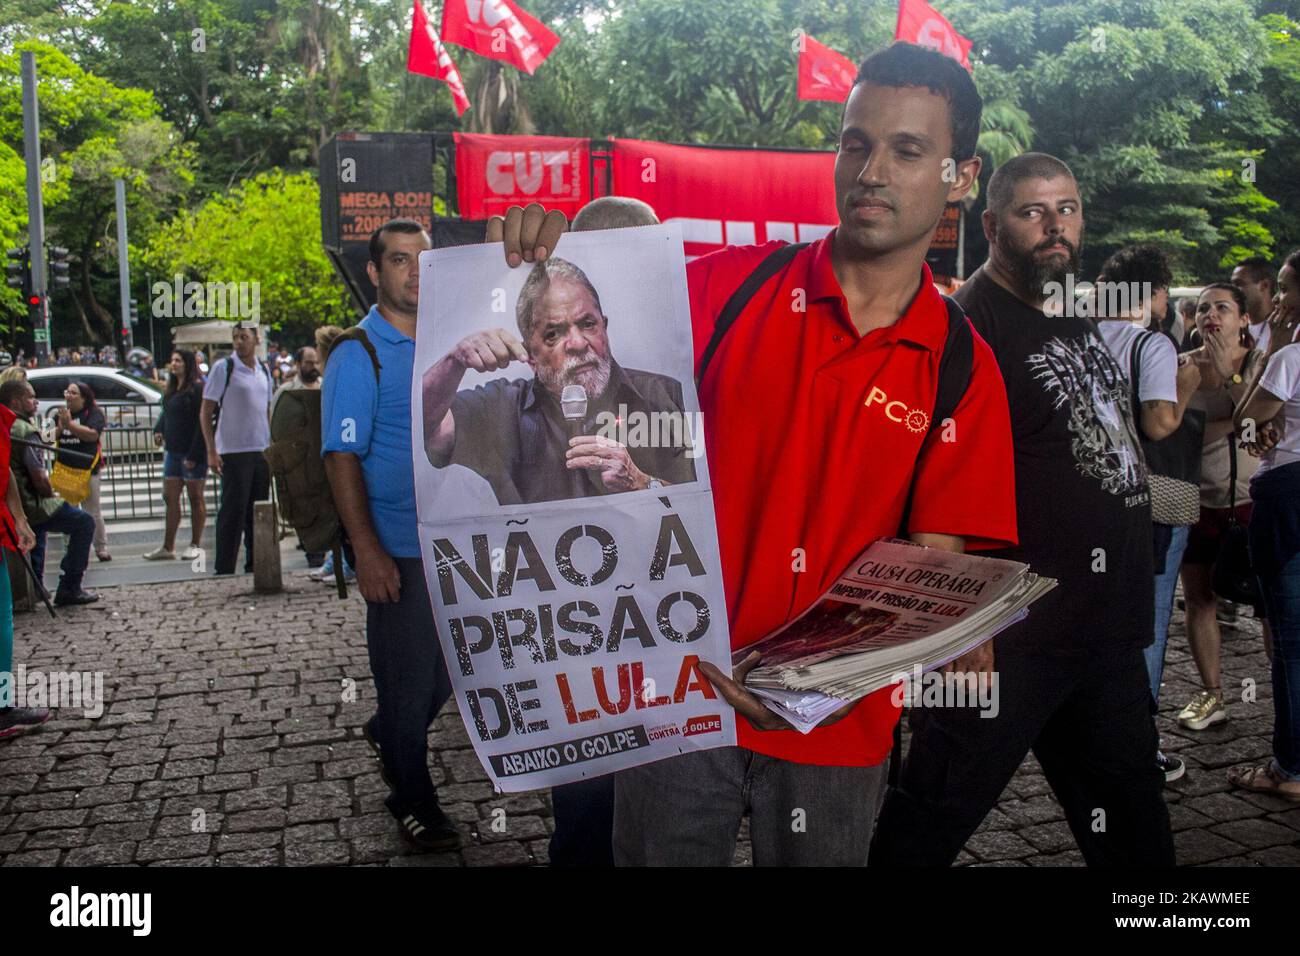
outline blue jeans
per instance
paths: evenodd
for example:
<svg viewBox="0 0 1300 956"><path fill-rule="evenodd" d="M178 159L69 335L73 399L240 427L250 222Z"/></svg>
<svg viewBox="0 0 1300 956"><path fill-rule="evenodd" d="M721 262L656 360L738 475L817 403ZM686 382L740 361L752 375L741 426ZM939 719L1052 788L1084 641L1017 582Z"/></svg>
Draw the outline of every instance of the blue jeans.
<svg viewBox="0 0 1300 956"><path fill-rule="evenodd" d="M393 786L389 809L399 812L426 805L437 796L428 768L428 728L453 692L436 631L421 558L393 558L400 575L399 601L392 603L367 603L367 647L377 695L377 712L372 729L382 751L382 760Z"/></svg>
<svg viewBox="0 0 1300 956"><path fill-rule="evenodd" d="M1274 715L1273 755L1275 768L1291 780L1300 780L1300 462L1262 470L1252 479L1251 494L1254 504L1249 529L1251 562L1259 581L1268 621L1272 630L1274 650L1272 668Z"/></svg>
<svg viewBox="0 0 1300 956"><path fill-rule="evenodd" d="M1278 572L1260 576L1260 583L1269 623L1272 629L1273 651L1272 675L1274 714L1273 753L1278 769L1291 780L1300 780L1300 553L1288 561Z"/></svg>
<svg viewBox="0 0 1300 956"><path fill-rule="evenodd" d="M1154 642L1144 652L1149 677L1152 700L1158 703L1163 671L1169 626L1182 558L1188 544L1190 529L1189 525L1172 528L1172 536L1165 558L1163 570L1158 569L1155 578L1155 619Z"/></svg>
<svg viewBox="0 0 1300 956"><path fill-rule="evenodd" d="M205 457L195 458L193 468L186 468L184 464L185 460L184 454L164 451L163 478L179 478L185 480L204 480L207 474L208 464Z"/></svg>
<svg viewBox="0 0 1300 956"><path fill-rule="evenodd" d="M327 575L332 575L334 572L334 560L333 551L326 551L326 556L322 565L322 572ZM349 562L345 553L343 557L343 566L345 576L354 573L354 569Z"/></svg>
<svg viewBox="0 0 1300 956"><path fill-rule="evenodd" d="M13 608L11 582L7 568L0 566L0 676L7 673L12 674L13 646Z"/></svg>
<svg viewBox="0 0 1300 956"><path fill-rule="evenodd" d="M62 574L58 587L58 593L75 594L81 590L84 573L87 568L95 530L95 519L88 513L65 502L52 517L33 527L36 543L30 554L32 564L38 578L43 578L47 536L50 532L66 534L69 538L60 567Z"/></svg>

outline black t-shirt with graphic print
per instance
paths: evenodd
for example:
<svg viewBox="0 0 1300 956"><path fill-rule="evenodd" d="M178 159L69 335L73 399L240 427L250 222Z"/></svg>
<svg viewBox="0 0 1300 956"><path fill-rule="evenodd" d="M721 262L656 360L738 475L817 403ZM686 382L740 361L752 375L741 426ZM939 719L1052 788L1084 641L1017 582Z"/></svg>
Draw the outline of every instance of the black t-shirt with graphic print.
<svg viewBox="0 0 1300 956"><path fill-rule="evenodd" d="M996 356L1007 389L1013 434L1019 545L998 555L1029 563L1033 571L1058 579L1059 586L1030 608L1029 620L998 640L1032 641L1035 645L1061 652L1129 646L1144 647L1152 643L1154 624L1152 530L1148 485L1125 372L1113 359L1090 319L1045 315L1002 288L980 269L958 291L955 297Z"/></svg>

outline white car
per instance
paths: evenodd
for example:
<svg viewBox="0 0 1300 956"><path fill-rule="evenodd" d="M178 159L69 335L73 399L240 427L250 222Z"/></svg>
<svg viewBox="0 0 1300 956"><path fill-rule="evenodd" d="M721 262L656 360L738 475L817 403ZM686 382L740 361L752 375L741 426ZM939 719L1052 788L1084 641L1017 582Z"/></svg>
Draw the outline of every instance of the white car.
<svg viewBox="0 0 1300 956"><path fill-rule="evenodd" d="M43 431L51 437L55 412L66 404L64 393L71 382L80 381L90 386L112 432L106 439L106 456L118 453L149 453L154 451L151 431L161 413L163 393L160 385L136 379L115 368L99 366L55 366L28 370L27 377L34 390L38 405L37 416Z"/></svg>

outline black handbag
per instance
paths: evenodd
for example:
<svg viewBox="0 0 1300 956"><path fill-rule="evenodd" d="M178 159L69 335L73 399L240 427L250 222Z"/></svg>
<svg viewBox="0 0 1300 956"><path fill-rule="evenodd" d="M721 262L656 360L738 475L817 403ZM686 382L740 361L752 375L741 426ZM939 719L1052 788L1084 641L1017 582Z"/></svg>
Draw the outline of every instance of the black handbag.
<svg viewBox="0 0 1300 956"><path fill-rule="evenodd" d="M1248 538L1248 528L1237 521L1235 511L1235 496L1237 477L1237 453L1235 435L1229 434L1227 439L1230 459L1230 504L1228 526L1220 544L1220 548L1212 569L1212 589L1220 597L1231 602L1258 607L1262 605L1262 597L1258 580L1251 563Z"/></svg>

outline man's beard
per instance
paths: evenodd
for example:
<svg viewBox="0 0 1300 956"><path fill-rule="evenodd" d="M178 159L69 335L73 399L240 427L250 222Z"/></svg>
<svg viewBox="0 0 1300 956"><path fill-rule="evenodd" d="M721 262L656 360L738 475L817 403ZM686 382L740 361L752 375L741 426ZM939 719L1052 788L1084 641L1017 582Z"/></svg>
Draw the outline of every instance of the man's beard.
<svg viewBox="0 0 1300 956"><path fill-rule="evenodd" d="M320 373L316 368L311 370L303 370L299 372L299 379L305 384L309 385L316 381L319 377Z"/></svg>
<svg viewBox="0 0 1300 956"><path fill-rule="evenodd" d="M1067 275L1079 275L1082 232L1078 246L1063 237L1045 240L1026 250L1009 244L999 243L999 248L1011 274L1012 280L1023 297L1033 300L1042 300L1049 297L1046 288L1052 282L1064 287ZM1064 256L1053 255L1043 260L1037 259L1035 252L1057 244L1063 245L1067 251Z"/></svg>
<svg viewBox="0 0 1300 956"><path fill-rule="evenodd" d="M567 357L562 369L556 370L548 366L538 364L535 371L536 377L543 386L558 398L562 393L565 386L575 384L582 386L586 392L588 400L594 400L604 393L609 383L611 375L611 363L608 357L600 358L592 350L580 355ZM575 374L572 369L591 363L595 363L590 367Z"/></svg>

